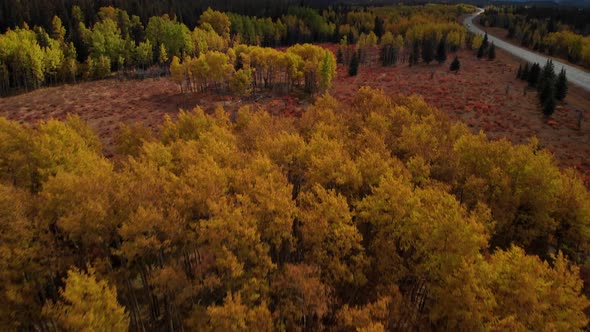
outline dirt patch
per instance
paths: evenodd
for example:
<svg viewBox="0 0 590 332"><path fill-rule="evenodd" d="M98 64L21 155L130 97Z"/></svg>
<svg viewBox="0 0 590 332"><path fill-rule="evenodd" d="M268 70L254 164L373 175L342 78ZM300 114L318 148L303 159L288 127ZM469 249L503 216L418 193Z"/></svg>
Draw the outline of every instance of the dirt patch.
<svg viewBox="0 0 590 332"><path fill-rule="evenodd" d="M345 102L351 98L360 86L369 86L382 89L390 95L403 94L420 94L427 101L448 114L451 118L465 122L475 133L482 129L493 139L505 137L516 143L526 142L531 136L537 136L543 146L553 151L563 166L574 166L582 171L590 184L590 95L579 88L571 87L569 96L558 107L551 121L544 118L537 101L536 91L526 89L526 83L515 79L515 74L519 60L498 49L496 61L478 60L472 52L464 51L457 53L462 63L458 75L447 70L453 54L445 64L418 65L410 68L405 62L395 67L381 67L374 54L370 63L361 65L358 76L348 78L346 66L339 65L331 92L337 99ZM121 123L141 122L154 129L163 122L165 115L175 118L179 108L190 110L197 104L209 112L220 106L231 112L245 105L266 109L275 114L298 115L312 100L304 95L292 96L267 93L257 96L255 101L214 94L181 94L177 86L166 78L128 81L108 80L41 89L24 95L0 99L0 115L23 123L30 123L49 118L63 119L69 113L78 115L89 123L103 141L106 155L112 155L113 137ZM579 109L586 110L586 118L581 129L577 129L575 111ZM330 44L330 48L333 52L336 47Z"/></svg>
<svg viewBox="0 0 590 332"><path fill-rule="evenodd" d="M274 114L284 113L296 115L311 101L309 96L303 95L293 97L284 94L270 93L259 94L252 100L244 100L240 98L210 93L181 94L178 86L166 78L160 79L132 80L127 81L109 80L86 82L75 85L66 85L41 89L22 95L6 98L0 98L0 116L23 123L35 123L40 120L55 119L64 120L68 114L78 115L90 125L102 141L105 155L109 156L113 155L113 138L122 123L128 124L139 122L150 128L155 129L163 123L165 116L176 117L179 109L190 110L199 105L207 112L212 112L220 106L233 113L242 106L249 105L256 108L272 110Z"/></svg>

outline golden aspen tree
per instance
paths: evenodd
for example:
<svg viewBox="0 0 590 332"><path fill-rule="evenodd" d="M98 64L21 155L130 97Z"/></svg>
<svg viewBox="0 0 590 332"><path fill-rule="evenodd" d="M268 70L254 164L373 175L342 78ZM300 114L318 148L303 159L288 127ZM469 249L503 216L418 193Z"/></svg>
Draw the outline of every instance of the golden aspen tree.
<svg viewBox="0 0 590 332"><path fill-rule="evenodd" d="M65 279L65 287L60 291L61 299L56 303L47 303L43 310L45 315L57 323L58 326L66 330L87 331L127 331L129 327L129 317L125 310L117 301L116 287L110 286L106 280L98 280L95 272L93 268L89 266L87 272L72 268Z"/></svg>

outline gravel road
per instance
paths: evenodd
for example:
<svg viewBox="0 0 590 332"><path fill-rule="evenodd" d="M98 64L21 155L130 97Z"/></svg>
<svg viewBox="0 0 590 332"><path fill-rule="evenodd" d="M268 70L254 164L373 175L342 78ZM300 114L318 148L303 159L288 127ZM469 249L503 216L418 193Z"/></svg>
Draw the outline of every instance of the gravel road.
<svg viewBox="0 0 590 332"><path fill-rule="evenodd" d="M531 63L537 62L542 66L545 64L548 58L544 56L527 50L509 43L488 34L489 43L494 42L495 46L505 50L510 53L522 59ZM590 93L590 73L573 67L560 61L553 60L556 72L560 72L561 68L565 68L567 76L569 82L578 85ZM475 25L473 23L473 19L485 11L480 7L476 13L465 18L463 23L471 32L483 35L485 32Z"/></svg>

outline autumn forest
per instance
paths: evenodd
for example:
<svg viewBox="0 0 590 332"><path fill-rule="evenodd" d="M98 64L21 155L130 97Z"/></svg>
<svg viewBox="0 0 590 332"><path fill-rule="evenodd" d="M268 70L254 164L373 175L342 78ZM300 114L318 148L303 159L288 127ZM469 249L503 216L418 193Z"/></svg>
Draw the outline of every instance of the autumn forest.
<svg viewBox="0 0 590 332"><path fill-rule="evenodd" d="M320 9L277 2L248 9L247 3L196 12L180 10L191 3L177 0L172 11L161 10L156 3L141 8L142 1L121 1L121 8L80 3L65 10L48 0L50 18L14 0L24 8L0 12L0 94L8 96L90 82L154 79L172 84L180 101L192 96L224 96L227 105L198 105L166 114L156 129L137 123L123 123L107 140L79 115L27 122L0 118L0 331L585 331L589 322L590 193L582 173L563 165L535 136L520 144L475 130L426 102L424 98L363 86L345 100L333 94L334 81L355 76L374 62L378 68L440 66L456 78L463 72L457 51L479 61L478 49L490 64L496 56L486 37L468 32L458 19L476 9L467 5L439 5L376 7L336 6ZM303 111L295 115L248 104L267 96L300 96ZM510 12L497 11L483 18L485 25L506 19L517 35L536 33ZM533 38L544 49L551 48L552 32ZM568 57L566 46L554 50Z"/></svg>

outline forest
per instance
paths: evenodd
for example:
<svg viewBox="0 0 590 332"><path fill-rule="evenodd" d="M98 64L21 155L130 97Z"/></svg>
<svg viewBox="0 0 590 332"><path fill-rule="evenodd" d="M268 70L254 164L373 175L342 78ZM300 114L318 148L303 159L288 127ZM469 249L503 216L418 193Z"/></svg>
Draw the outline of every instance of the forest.
<svg viewBox="0 0 590 332"><path fill-rule="evenodd" d="M330 329L345 331L428 330L582 330L589 320L584 312L590 303L584 294L580 271L590 243L590 195L574 170L560 170L550 152L540 149L537 141L515 146L505 140L489 141L483 133L473 135L462 123L455 123L417 97L389 97L380 91L362 87L349 105L340 103L328 95L319 98L300 118L276 117L247 107L240 109L233 122L222 108L209 115L199 108L181 112L176 121L168 119L156 133L137 125L125 127L117 137L118 159L105 159L94 132L76 116L63 121L51 120L29 127L0 118L0 252L1 325L5 330L206 331L311 331Z"/></svg>
<svg viewBox="0 0 590 332"><path fill-rule="evenodd" d="M404 45L409 51L413 44L437 44L442 40L455 50L472 43L474 37L455 21L458 15L472 11L474 7L464 6L429 5L422 7L401 6L344 11L329 9L320 12L310 8L292 7L280 18L245 16L208 9L200 14L197 25L190 28L176 17L171 17L167 14L150 17L145 24L139 16L129 14L123 9L111 7L100 7L93 18L88 18L80 6L73 6L67 23L57 15L52 18L48 28L41 26L30 27L27 23L9 29L0 36L0 94L4 95L24 92L44 86L111 77L112 73L146 75L147 68L160 74L163 68L171 66L176 56L179 62L187 63L206 55L210 51L225 53L230 62L234 62L235 71L239 71L244 60L235 54L250 55L239 50L240 45L269 47L290 46L300 43L338 42L362 49L376 46L378 39L385 35L383 47L388 47L390 64L394 64L393 57L397 58ZM307 78L307 92L317 90L311 84ZM398 41L395 47L391 47L394 38ZM246 72L242 71L240 76L245 77ZM298 67L297 72L305 71Z"/></svg>
<svg viewBox="0 0 590 332"><path fill-rule="evenodd" d="M94 124L121 126L105 141L82 116L72 115L0 119L0 331L270 331L584 331L588 328L590 300L590 193L579 171L564 166L535 136L520 145L476 131L426 102L423 97L361 86L353 77L374 62L372 79L402 62L407 71L421 69L419 81L442 98L451 93L431 83L461 79L468 64L482 73L505 70L514 86L526 86L496 59L495 46L484 37L469 34L457 18L476 9L467 5L439 5L379 7L338 6L314 8L305 1L231 0L217 2L176 0L168 1L11 0L0 4L0 94L17 94L45 87L158 72L157 98L151 101L160 107L176 105L154 129L141 123L150 116L139 102L151 96L122 97L125 114L140 109L131 122L93 117ZM515 75L536 91L546 116L550 116L568 93L566 74L548 63L522 64ZM482 19L484 25L505 14L545 39L556 33L578 35L577 22L555 19L556 30L541 36L542 18L519 21L520 13L501 10ZM255 101L266 98L277 102L265 105L294 104L294 95L302 111L296 114L266 109ZM222 102L177 110L178 102L215 94ZM492 97L521 103L502 81ZM336 77L355 92L331 94ZM94 94L90 103L114 103L106 94ZM472 100L487 113L495 112L477 94ZM101 106L81 112L116 113L113 109ZM116 91L125 83L111 79ZM42 102L61 105L58 98ZM447 65L447 51L455 54ZM159 87L169 87L169 97ZM45 89L52 93L63 86Z"/></svg>
<svg viewBox="0 0 590 332"><path fill-rule="evenodd" d="M507 29L507 38L517 40L521 45L546 54L562 57L573 63L579 64L586 68L590 68L590 24L588 20L590 9L565 8L557 9L544 8L510 7L505 7L486 7L486 11L481 15L480 22L483 26L498 27Z"/></svg>

